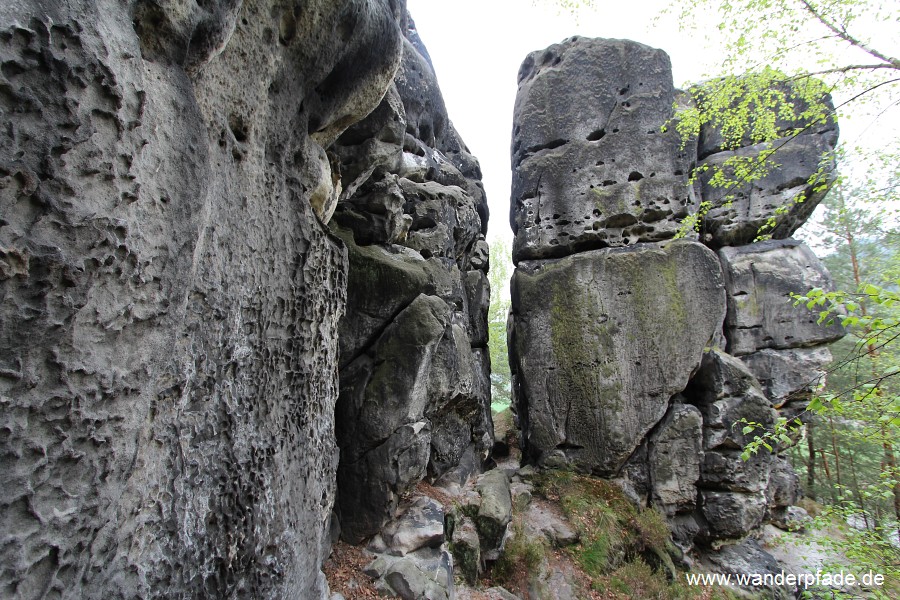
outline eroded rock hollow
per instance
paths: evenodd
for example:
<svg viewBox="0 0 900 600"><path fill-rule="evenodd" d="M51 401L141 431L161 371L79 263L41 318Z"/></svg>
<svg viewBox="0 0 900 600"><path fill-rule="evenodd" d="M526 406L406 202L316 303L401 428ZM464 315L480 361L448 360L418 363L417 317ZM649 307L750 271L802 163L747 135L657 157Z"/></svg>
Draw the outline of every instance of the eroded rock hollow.
<svg viewBox="0 0 900 600"><path fill-rule="evenodd" d="M832 285L828 274L807 246L788 237L802 224L825 193L809 183L817 172L827 179L838 132L833 124L811 127L797 119L783 119L780 164L763 179L737 187L730 199L705 176L693 185L688 176L697 165L723 165L729 155L760 153L762 146L722 151L721 134L705 125L698 138L684 141L670 124L692 99L674 88L667 54L631 41L575 38L529 55L520 68L512 138L513 179L510 220L515 237L509 341L514 398L525 458L543 467L569 468L617 480L637 502L657 507L668 516L677 541L686 551L695 543L740 538L796 500L796 480L785 474L791 468L775 456L761 453L744 463L740 450L758 431L743 435L740 420L772 427L779 411L791 416L808 400L831 356L823 346L843 335L839 328L820 325L815 314L793 308L789 294ZM699 233L677 240L681 220L705 200L711 206ZM754 242L762 225L777 214L770 241Z"/></svg>

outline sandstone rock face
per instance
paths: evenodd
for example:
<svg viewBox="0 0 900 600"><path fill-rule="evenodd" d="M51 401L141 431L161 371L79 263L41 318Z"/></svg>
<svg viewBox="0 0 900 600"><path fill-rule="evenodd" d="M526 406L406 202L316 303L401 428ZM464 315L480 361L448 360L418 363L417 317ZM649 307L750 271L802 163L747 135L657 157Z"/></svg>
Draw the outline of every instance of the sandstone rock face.
<svg viewBox="0 0 900 600"><path fill-rule="evenodd" d="M336 448L332 432L337 388L337 328L345 305L346 261L343 244L322 227L339 195L326 147L349 125L377 106L393 78L402 54L402 6L389 0L312 2L299 11L292 2L110 3L74 2L16 2L0 6L0 52L4 66L0 112L4 130L0 153L0 246L23 260L23 270L2 280L2 407L4 456L14 461L4 472L3 513L15 533L3 546L0 588L23 596L60 594L71 597L322 597L326 586L319 570L335 488Z"/></svg>
<svg viewBox="0 0 900 600"><path fill-rule="evenodd" d="M428 56L410 21L403 44L402 62L380 105L367 117L346 130L332 147L344 184L334 215L335 230L349 250L348 307L340 326L340 397L338 401L336 431L340 452L338 510L343 538L355 543L378 532L397 508L400 496L423 478L451 478L460 482L479 469L493 443L487 341L487 314L490 292L486 274L488 250L482 234L486 231L487 209L478 165L451 125Z"/></svg>
<svg viewBox="0 0 900 600"><path fill-rule="evenodd" d="M766 228L765 233L775 239L788 238L808 219L825 194L834 177L835 162L834 153L838 137L837 123L832 119L814 123L801 115L809 106L796 96L789 86L782 85L781 90L794 106L780 106L775 130L783 137L769 144L755 144L748 132L737 148L725 149L721 132L709 122L701 127L698 143L700 196L712 205L703 222L702 233L705 242L713 247L749 245L759 236L761 228L773 217L775 226ZM728 160L756 160L774 150L774 154L767 164L763 177L728 188L710 184L717 170L722 170L727 177L734 177L734 167L728 164ZM833 113L831 99L826 97L826 111Z"/></svg>
<svg viewBox="0 0 900 600"><path fill-rule="evenodd" d="M702 415L698 409L690 405L674 404L670 408L658 429L650 439L650 453L648 458L653 504L661 507L670 514L696 507L697 490L696 485L699 478L703 454Z"/></svg>
<svg viewBox="0 0 900 600"><path fill-rule="evenodd" d="M684 388L724 315L724 296L718 263L712 252L696 242L676 242L663 249L647 246L589 251L556 261L520 263L512 282L513 344L520 421L527 455L538 462L561 461L578 469L605 475L615 474L649 431L665 414L670 397Z"/></svg>
<svg viewBox="0 0 900 600"><path fill-rule="evenodd" d="M776 167L759 181L727 190L736 197L728 203L722 188L711 185L711 171L732 156L757 156L766 150L748 138L739 150L725 151L721 132L704 125L697 140L685 141L660 129L693 100L673 88L667 57L662 52L628 41L573 38L528 56L520 69L512 139L513 178L510 217L515 236L512 311L508 332L514 398L526 460L546 468L573 468L614 479L636 503L654 505L667 515L678 547L688 551L696 542L712 545L748 535L768 517L780 519L791 500L789 465L763 450L743 461L742 450L762 429L744 430L750 421L771 429L779 415L794 416L821 384L822 369L831 357L823 346L844 334L839 328L817 324L817 314L793 307L790 295L832 285L827 273L806 245L787 238L807 217L824 192L812 183L829 181L837 130L833 122L814 126L784 113L776 127L784 134ZM703 221L698 242L672 241L684 216L701 201L713 206ZM777 210L772 242L751 243ZM706 170L695 187L687 185L689 173L697 159Z"/></svg>
<svg viewBox="0 0 900 600"><path fill-rule="evenodd" d="M799 500L801 493L801 489L798 475L794 471L790 464L786 459L780 457L773 462L770 478L770 484L767 490L767 498L768 506L772 509L779 509L793 506Z"/></svg>
<svg viewBox="0 0 900 600"><path fill-rule="evenodd" d="M801 307L795 308L790 297L791 293L803 294L813 288L831 289L834 283L820 262L806 245L794 240L775 240L739 247L726 247L718 251L722 262L728 296L728 313L725 326L725 334L728 340L728 351L736 357L766 348L784 349L821 345L841 338L845 334L839 326L826 327L818 323L818 313Z"/></svg>
<svg viewBox="0 0 900 600"><path fill-rule="evenodd" d="M815 392L825 383L825 367L832 362L832 354L825 345L809 348L774 349L767 348L739 357L758 379L766 395L783 413L796 408L803 408Z"/></svg>
<svg viewBox="0 0 900 600"><path fill-rule="evenodd" d="M743 432L743 421L761 424L765 430L771 428L777 415L770 402L763 394L757 381L740 360L720 351L713 350L705 354L700 368L684 395L686 400L695 404L703 416L704 426L703 437L705 452L700 471L698 486L702 488L700 510L708 527L703 536L711 540L744 536L762 522L766 504L765 494L772 465L772 455L759 453L746 462L740 457L741 449L761 431Z"/></svg>
<svg viewBox="0 0 900 600"><path fill-rule="evenodd" d="M664 52L631 41L575 38L528 55L519 71L512 145L513 183L510 219L514 235L513 261L564 256L582 250L672 239L677 230L677 219L683 218L696 201L686 179L696 158L696 146L682 147L680 137L670 128L666 134L661 130L671 117L675 97L669 58Z"/></svg>
<svg viewBox="0 0 900 600"><path fill-rule="evenodd" d="M394 494L429 472L447 470L490 446L484 325L487 214L478 166L451 126L403 0L274 1L109 2L7 2L0 7L0 121L0 252L6 265L0 278L0 386L5 495L0 502L5 529L0 586L8 595L129 598L173 597L324 598L328 589L319 568L327 548L338 464L335 424L340 369L346 405L337 409L368 424L340 423L360 444L344 447L346 496L361 495L376 522L391 509ZM344 227L333 236L327 222Z"/></svg>

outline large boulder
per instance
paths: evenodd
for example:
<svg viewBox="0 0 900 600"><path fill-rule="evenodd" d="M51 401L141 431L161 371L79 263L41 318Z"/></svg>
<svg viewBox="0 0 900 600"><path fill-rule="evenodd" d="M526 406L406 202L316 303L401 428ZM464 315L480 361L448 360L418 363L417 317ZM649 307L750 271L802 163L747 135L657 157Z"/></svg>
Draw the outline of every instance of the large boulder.
<svg viewBox="0 0 900 600"><path fill-rule="evenodd" d="M512 279L512 313L511 360L516 375L515 400L527 457L541 464L567 464L578 469L604 475L616 474L650 429L664 416L671 396L684 389L707 344L721 325L724 313L724 295L718 263L713 253L698 243L682 241L660 248L648 245L585 252L556 261L521 262Z"/></svg>
<svg viewBox="0 0 900 600"><path fill-rule="evenodd" d="M424 476L430 455L431 425L424 420L428 402L429 374L438 348L450 325L450 310L439 297L423 295L419 296L397 316L371 349L341 371L342 387L336 418L336 434L342 457L338 473L340 517L342 537L355 543L377 532L397 508L400 495L408 490Z"/></svg>
<svg viewBox="0 0 900 600"><path fill-rule="evenodd" d="M799 477L790 464L784 457L777 457L773 462L768 485L766 489L767 502L770 509L777 509L789 507L797 503L801 495L801 489Z"/></svg>
<svg viewBox="0 0 900 600"><path fill-rule="evenodd" d="M764 493L747 493L713 490L702 490L700 494L701 498L701 511L708 528L708 541L739 538L744 536L762 524L766 509L766 498Z"/></svg>
<svg viewBox="0 0 900 600"><path fill-rule="evenodd" d="M766 585L765 580L774 581L774 577L785 574L785 567L762 547L757 540L750 538L737 543L724 545L720 549L708 553L704 558L704 565L710 572L727 574L737 583L736 576L753 575L741 589L750 597L763 597L775 600L786 600L798 597L800 590L797 585Z"/></svg>
<svg viewBox="0 0 900 600"><path fill-rule="evenodd" d="M678 222L696 202L687 178L696 157L696 145L684 143L672 127L664 131L672 116L676 97L669 58L664 52L630 41L574 37L528 56L519 71L512 144L513 180L510 220L514 235L513 261L564 256L582 250L670 239L678 232Z"/></svg>
<svg viewBox="0 0 900 600"><path fill-rule="evenodd" d="M509 477L502 469L494 469L480 476L476 483L476 488L481 497L475 521L481 543L482 552L489 553L494 552L496 558L496 550L500 549L506 533L507 527L512 519L512 501Z"/></svg>
<svg viewBox="0 0 900 600"><path fill-rule="evenodd" d="M844 337L844 330L839 324L830 325L818 322L818 311L810 311L803 306L795 307L790 294L804 294L813 288L832 289L833 283L827 271L819 260L805 244L794 239L761 242L739 247L726 247L719 250L728 297L728 312L725 325L728 352L736 356L747 354L766 348L779 349L809 347L828 343Z"/></svg>
<svg viewBox="0 0 900 600"><path fill-rule="evenodd" d="M704 446L705 450L722 449L740 450L760 432L757 428L744 434L743 426L734 426L743 419L769 429L774 423L776 415L769 401L764 395L758 382L741 361L720 350L712 349L704 354L700 367L684 394L687 401L697 406L703 416L704 428Z"/></svg>
<svg viewBox="0 0 900 600"><path fill-rule="evenodd" d="M832 362L831 352L825 345L809 348L800 348L778 349L767 348L739 357L759 381L766 395L782 412L804 408L813 395L824 386L826 374L825 368Z"/></svg>
<svg viewBox="0 0 900 600"><path fill-rule="evenodd" d="M746 535L761 523L766 511L766 491L774 457L763 449L746 461L740 456L744 446L765 430L771 430L776 418L776 413L768 399L764 396L758 382L741 361L719 350L710 350L704 356L699 370L684 393L685 399L697 406L703 416L704 459L701 465L699 482L701 502L699 508L704 526L700 538L707 542ZM747 423L757 424L749 430L745 428Z"/></svg>

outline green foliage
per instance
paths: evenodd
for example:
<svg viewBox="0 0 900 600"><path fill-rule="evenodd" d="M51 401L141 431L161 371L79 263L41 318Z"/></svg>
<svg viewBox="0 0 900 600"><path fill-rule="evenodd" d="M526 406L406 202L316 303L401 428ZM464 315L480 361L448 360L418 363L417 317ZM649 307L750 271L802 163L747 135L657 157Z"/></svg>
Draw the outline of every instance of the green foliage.
<svg viewBox="0 0 900 600"><path fill-rule="evenodd" d="M577 17L582 11L595 10L598 8L598 0L532 0L532 5L542 4L549 5L557 8L561 11L567 12Z"/></svg>
<svg viewBox="0 0 900 600"><path fill-rule="evenodd" d="M850 563L855 572L877 572L886 576L888 585L871 591L878 598L897 597L900 583L900 550L890 539L897 539L900 526L900 475L895 446L900 438L900 325L900 236L890 207L896 205L899 176L879 181L883 174L853 186L844 180L828 195L817 236L831 252L824 260L835 276L837 290L814 289L792 297L797 310L816 310L820 323L839 323L846 327L849 335L831 349L836 361L830 366L827 387L810 401L804 416L806 438L794 447L790 442L802 431L800 421L780 419L773 430L762 432L743 449L744 460L762 449L780 451L790 447L789 456L805 483L805 493L825 503L812 526L827 531L815 541L827 547L837 564L829 566L837 569ZM758 423L740 422L745 434L754 433Z"/></svg>
<svg viewBox="0 0 900 600"><path fill-rule="evenodd" d="M793 78L768 66L756 71L724 76L693 87L689 90L694 106L679 107L676 129L685 141L698 136L703 125L713 126L722 135L722 149L732 149L797 135L816 125L823 124L835 118L824 101L829 91L822 81L809 77ZM771 154L758 164L753 160L736 167L737 179L759 178L765 171L764 167Z"/></svg>
<svg viewBox="0 0 900 600"><path fill-rule="evenodd" d="M900 4L867 0L729 0L693 0L672 5L668 12L675 14L683 30L709 26L709 19L716 21L716 40L721 48L722 61L713 79L690 88L694 106L676 105L675 126L685 142L698 135L702 126L711 126L721 133L723 150L765 143L766 149L756 157L733 156L711 174L695 171L727 193L721 202L728 204L735 189L764 177L777 163L778 151L800 133L837 118L828 108L828 97L834 96L842 119L855 112L877 118L896 110L895 94L900 84L900 60L893 55L896 44L892 37L900 18ZM708 207L686 220L684 230L699 229ZM829 184L822 169L809 182L815 191ZM780 216L774 213L758 235L765 240ZM804 202L801 195L794 202Z"/></svg>
<svg viewBox="0 0 900 600"><path fill-rule="evenodd" d="M574 559L591 579L595 581L646 552L664 555L670 534L664 518L660 513L651 508L640 510L627 499L619 487L608 481L560 471L546 471L535 478L535 490L550 500L559 502L565 515L573 525L580 537L580 543L570 550Z"/></svg>
<svg viewBox="0 0 900 600"><path fill-rule="evenodd" d="M500 583L515 583L515 578L524 574L535 572L545 558L547 551L547 545L543 537L528 537L524 527L520 522L516 521L513 526L513 535L506 545L504 550L499 559L494 565L491 572L493 577Z"/></svg>
<svg viewBox="0 0 900 600"><path fill-rule="evenodd" d="M509 284L512 268L510 246L504 239L494 239L490 245L490 261L489 280L491 288L491 299L488 314L488 344L491 363L491 378L492 408L494 412L500 412L511 404L511 372L508 358L506 325L510 307Z"/></svg>
<svg viewBox="0 0 900 600"><path fill-rule="evenodd" d="M754 438L745 444L740 456L743 461L748 461L763 448L769 452L776 452L789 447L793 445L795 435L802 425L801 419L796 418L788 420L784 417L778 417L771 430L766 429L764 425L743 418L733 424L732 427L741 426L741 431L744 436L756 433Z"/></svg>

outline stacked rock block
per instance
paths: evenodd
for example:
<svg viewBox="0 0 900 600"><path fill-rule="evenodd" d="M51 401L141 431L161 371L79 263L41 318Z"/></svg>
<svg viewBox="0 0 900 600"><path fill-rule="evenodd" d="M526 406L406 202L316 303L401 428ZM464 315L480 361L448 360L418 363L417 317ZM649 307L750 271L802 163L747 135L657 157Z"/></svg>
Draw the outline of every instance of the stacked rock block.
<svg viewBox="0 0 900 600"><path fill-rule="evenodd" d="M691 170L698 164L724 161L720 136L711 127L684 143L670 122L691 99L674 88L666 54L631 41L574 38L529 55L520 69L512 141L513 178L510 221L515 235L509 344L515 404L525 459L544 467L564 467L618 480L638 501L655 505L668 516L679 545L741 537L796 498L796 481L784 472L790 466L770 454L759 454L747 463L740 459L741 447L757 433L741 434L740 419L772 426L780 410L795 414L819 383L822 367L831 359L824 345L842 336L840 329L818 325L816 315L792 307L789 294L831 285L828 274L806 245L788 238L822 197L807 184L820 167L831 169L829 152L836 142L835 126L824 126L784 140L785 166L743 189L731 201L705 181L690 185ZM675 239L681 220L704 200L712 205L699 240ZM773 241L753 243L760 228L780 205ZM785 119L784 128L797 128L799 123ZM760 152L762 147L748 147L737 152Z"/></svg>
<svg viewBox="0 0 900 600"><path fill-rule="evenodd" d="M335 431L341 455L338 471L338 517L343 537L355 543L378 532L397 509L399 498L423 478L463 480L480 469L493 443L487 341L487 314L490 292L487 278L488 250L485 240L487 208L478 164L450 123L430 60L411 20L407 20L399 70L378 107L365 119L348 129L330 150L344 186L333 217L334 229L349 249L348 308L340 326L340 390Z"/></svg>

